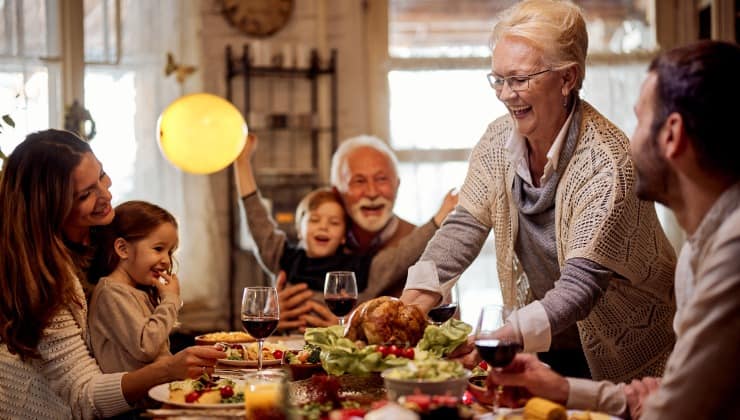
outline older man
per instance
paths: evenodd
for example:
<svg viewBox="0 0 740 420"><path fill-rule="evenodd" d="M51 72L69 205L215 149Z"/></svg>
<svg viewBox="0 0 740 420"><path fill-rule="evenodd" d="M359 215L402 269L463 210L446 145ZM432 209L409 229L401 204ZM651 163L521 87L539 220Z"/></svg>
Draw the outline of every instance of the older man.
<svg viewBox="0 0 740 420"><path fill-rule="evenodd" d="M380 138L369 136L360 136L345 140L333 155L331 169L331 182L341 195L346 209L352 221L352 227L348 232L348 247L354 254L373 254L383 248L397 244L400 239L412 233L416 226L394 214L393 209L400 183L397 158L390 148ZM430 238L449 211L449 206L443 205L434 218L420 227L417 233ZM402 285L392 294L397 295L402 291Z"/></svg>
<svg viewBox="0 0 740 420"><path fill-rule="evenodd" d="M673 209L679 222L689 235L680 255L676 272L676 293L678 308L674 322L677 338L662 379L650 378L635 380L629 385L563 378L544 366L532 355L520 355L504 374L490 373L490 386L497 384L526 387L531 393L564 403L573 408L596 409L624 416L628 409L632 418L655 419L740 419L740 372L737 361L740 350L740 205L740 143L737 139L737 110L726 101L740 97L740 45L707 41L669 51L653 60L635 109L639 121L630 146L638 175L637 196L663 203Z"/></svg>
<svg viewBox="0 0 740 420"><path fill-rule="evenodd" d="M416 251L420 256L425 245L457 202L457 194L447 193L437 213L426 223L418 227L394 214L393 209L400 184L397 158L388 145L377 137L362 135L345 140L333 154L331 168L331 183L341 195L346 210L352 222L347 232L346 250L353 254L373 255L382 249L398 245L402 238L414 234L414 240L406 243L418 247ZM302 284L283 287L280 280L281 327L290 328L308 326L322 326L337 322L327 308L310 299L312 293ZM381 284L371 278L366 290L360 295L360 300L387 295L399 297L406 281L404 276Z"/></svg>

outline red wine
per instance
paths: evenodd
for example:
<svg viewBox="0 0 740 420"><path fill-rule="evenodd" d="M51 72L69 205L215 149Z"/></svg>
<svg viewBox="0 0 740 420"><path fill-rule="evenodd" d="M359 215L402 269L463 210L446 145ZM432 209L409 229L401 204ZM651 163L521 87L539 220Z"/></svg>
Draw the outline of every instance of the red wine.
<svg viewBox="0 0 740 420"><path fill-rule="evenodd" d="M455 302L450 304L444 305L433 308L428 312L428 315L431 320L436 323L442 323L446 321L452 317L455 313L458 306Z"/></svg>
<svg viewBox="0 0 740 420"><path fill-rule="evenodd" d="M272 318L258 317L242 317L242 323L246 331L252 336L257 339L262 339L268 337L275 331L279 321L277 317Z"/></svg>
<svg viewBox="0 0 740 420"><path fill-rule="evenodd" d="M513 360L517 352L522 351L522 346L520 343L504 341L496 339L484 339L480 340L476 340L475 343L477 349L482 358L490 365L494 367L504 367L510 364Z"/></svg>
<svg viewBox="0 0 740 420"><path fill-rule="evenodd" d="M352 310L355 305L357 301L357 297L325 297L325 301L327 306L333 314L339 317L342 317L346 315Z"/></svg>

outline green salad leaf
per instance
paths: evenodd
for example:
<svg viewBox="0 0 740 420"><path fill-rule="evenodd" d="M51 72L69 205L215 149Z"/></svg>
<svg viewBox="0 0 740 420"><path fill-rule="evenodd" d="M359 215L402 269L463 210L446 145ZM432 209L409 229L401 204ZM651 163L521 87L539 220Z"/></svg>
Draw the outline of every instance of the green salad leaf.
<svg viewBox="0 0 740 420"><path fill-rule="evenodd" d="M452 318L439 326L431 325L426 327L423 337L417 345L418 350L426 351L432 355L438 357L444 357L455 349L467 340L467 336L472 332L472 327L465 322Z"/></svg>
<svg viewBox="0 0 740 420"><path fill-rule="evenodd" d="M322 366L330 375L341 375L346 373L358 375L366 375L372 372L379 372L388 368L406 365L410 360L391 355L384 357L377 349L375 345L360 346L343 336L343 326L333 326L324 328L308 328L304 334L304 338L307 344L321 347L321 353L320 357Z"/></svg>

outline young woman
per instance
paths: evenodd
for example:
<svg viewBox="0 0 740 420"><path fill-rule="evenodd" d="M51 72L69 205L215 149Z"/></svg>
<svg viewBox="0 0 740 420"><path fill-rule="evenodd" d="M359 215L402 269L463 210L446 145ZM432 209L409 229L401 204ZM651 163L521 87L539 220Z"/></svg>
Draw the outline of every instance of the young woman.
<svg viewBox="0 0 740 420"><path fill-rule="evenodd" d="M204 371L211 372L218 358L225 357L225 353L211 347L192 347L172 356L160 359L136 371L103 375L88 346L87 305L80 280L81 270L75 263L70 245L91 246L91 228L111 223L114 216L109 188L112 183L87 143L68 131L47 130L29 135L10 155L5 162L0 183L0 384L0 418L32 418L41 419L110 417L132 409L130 403L140 400L152 386L173 380L199 376Z"/></svg>

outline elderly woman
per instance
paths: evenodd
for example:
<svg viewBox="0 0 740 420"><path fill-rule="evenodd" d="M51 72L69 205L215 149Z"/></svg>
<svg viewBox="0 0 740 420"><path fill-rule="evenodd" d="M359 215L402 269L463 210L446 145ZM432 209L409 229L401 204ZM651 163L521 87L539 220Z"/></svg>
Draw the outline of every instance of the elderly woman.
<svg viewBox="0 0 740 420"><path fill-rule="evenodd" d="M87 144L72 133L58 130L48 130L29 135L10 155L5 162L0 184L0 381L0 418L68 419L110 417L132 409L131 404L145 397L148 389L157 384L211 372L218 358L226 357L223 352L210 347L192 347L129 373L103 374L91 354L87 317L87 306L80 279L82 269L72 256L80 249L91 244L91 228L111 223L114 214L109 189L111 181Z"/></svg>
<svg viewBox="0 0 740 420"><path fill-rule="evenodd" d="M421 258L411 269L402 299L428 309L438 303L445 288L465 269L478 254L491 228L494 232L498 274L505 305L519 308L499 334L522 337L525 352L540 352L540 358L564 375L623 381L638 377L660 374L674 342L671 324L675 306L672 290L675 255L659 225L652 203L641 201L635 195L634 168L628 152L628 139L619 129L578 96L584 78L587 41L586 25L578 8L569 2L533 0L519 3L504 12L492 35L492 71L488 76L491 86L510 113L492 122L471 154L468 173L460 194L460 204L431 241Z"/></svg>

